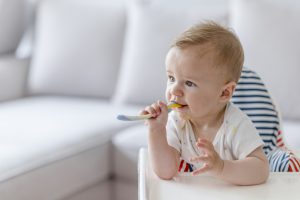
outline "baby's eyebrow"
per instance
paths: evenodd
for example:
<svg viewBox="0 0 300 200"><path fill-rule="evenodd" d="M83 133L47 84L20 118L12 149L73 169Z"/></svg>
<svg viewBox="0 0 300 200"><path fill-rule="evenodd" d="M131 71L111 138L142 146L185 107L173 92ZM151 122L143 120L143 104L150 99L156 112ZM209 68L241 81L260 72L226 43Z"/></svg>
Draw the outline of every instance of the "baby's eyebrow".
<svg viewBox="0 0 300 200"><path fill-rule="evenodd" d="M185 79L190 80L194 80L195 81L199 79L199 77L191 76L185 76Z"/></svg>

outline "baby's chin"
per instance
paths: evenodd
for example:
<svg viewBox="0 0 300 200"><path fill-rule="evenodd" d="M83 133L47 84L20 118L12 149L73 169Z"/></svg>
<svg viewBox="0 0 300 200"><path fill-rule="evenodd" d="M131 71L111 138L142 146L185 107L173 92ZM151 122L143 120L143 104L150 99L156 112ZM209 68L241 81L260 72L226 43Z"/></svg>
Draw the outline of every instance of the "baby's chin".
<svg viewBox="0 0 300 200"><path fill-rule="evenodd" d="M191 118L188 114L180 112L177 112L179 117L183 120L190 120Z"/></svg>

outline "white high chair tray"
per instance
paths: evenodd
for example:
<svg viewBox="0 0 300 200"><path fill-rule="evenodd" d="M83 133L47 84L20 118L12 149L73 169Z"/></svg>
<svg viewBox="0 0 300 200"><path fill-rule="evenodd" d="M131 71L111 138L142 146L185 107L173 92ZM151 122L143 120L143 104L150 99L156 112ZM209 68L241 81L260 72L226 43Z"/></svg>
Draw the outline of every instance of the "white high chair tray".
<svg viewBox="0 0 300 200"><path fill-rule="evenodd" d="M162 180L157 177L152 170L148 162L147 151L146 149L141 149L139 155L139 200L176 200L191 199L214 200L255 200L259 199L266 200L274 200L291 199L296 200L300 199L300 173L282 173L284 172L276 173L270 173L270 177L266 183L260 185L248 186L238 186L230 184L207 175L193 176L179 176L171 180Z"/></svg>

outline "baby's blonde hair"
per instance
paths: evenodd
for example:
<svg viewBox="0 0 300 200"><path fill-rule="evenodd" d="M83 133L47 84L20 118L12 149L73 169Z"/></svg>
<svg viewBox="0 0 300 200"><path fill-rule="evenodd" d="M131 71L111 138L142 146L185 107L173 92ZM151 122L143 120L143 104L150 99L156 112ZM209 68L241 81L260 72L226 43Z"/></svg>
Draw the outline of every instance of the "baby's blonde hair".
<svg viewBox="0 0 300 200"><path fill-rule="evenodd" d="M241 72L244 60L244 54L242 46L237 36L230 30L212 21L207 21L202 23L194 25L181 34L174 42L170 47L176 47L182 49L186 48L190 46L207 44L212 48L215 53L215 59L214 64L218 67L225 67L225 71L230 81L238 82Z"/></svg>

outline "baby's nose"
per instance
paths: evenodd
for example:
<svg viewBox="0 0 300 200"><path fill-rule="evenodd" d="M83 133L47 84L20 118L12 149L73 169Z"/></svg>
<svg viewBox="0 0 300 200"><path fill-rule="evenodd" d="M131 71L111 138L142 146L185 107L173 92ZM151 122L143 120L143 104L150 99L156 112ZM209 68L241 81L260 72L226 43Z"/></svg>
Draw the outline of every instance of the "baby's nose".
<svg viewBox="0 0 300 200"><path fill-rule="evenodd" d="M179 97L183 96L183 92L181 88L177 85L174 85L170 90L171 95L175 96L179 96Z"/></svg>

